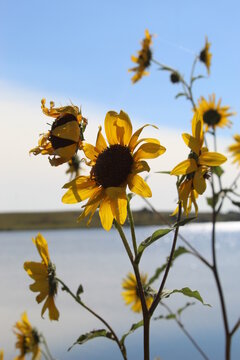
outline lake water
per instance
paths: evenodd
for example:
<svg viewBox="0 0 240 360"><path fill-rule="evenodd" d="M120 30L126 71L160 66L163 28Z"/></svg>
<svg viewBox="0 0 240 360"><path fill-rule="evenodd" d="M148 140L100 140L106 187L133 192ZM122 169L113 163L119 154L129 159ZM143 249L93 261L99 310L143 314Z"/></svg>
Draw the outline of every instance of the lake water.
<svg viewBox="0 0 240 360"><path fill-rule="evenodd" d="M116 344L103 338L91 341L81 346L77 345L68 353L67 348L83 333L103 327L103 325L72 300L69 295L60 290L56 300L60 315L60 322L50 322L47 315L43 321L40 315L42 305L35 302L35 294L28 289L31 280L23 269L23 262L27 260L39 261L39 257L31 239L38 234L32 230L22 232L0 232L0 286L1 290L0 303L0 347L5 349L5 360L14 358L17 354L15 347L15 336L12 331L12 327L24 311L27 311L31 323L45 335L54 358L60 360L118 360L122 359ZM57 268L57 274L74 292L81 283L84 288L83 301L106 319L120 336L130 328L131 324L140 320L140 315L132 313L129 307L125 306L121 296L121 282L131 268L120 238L114 229L109 232L99 229L90 229L42 231L42 235L48 240L50 255ZM170 272L166 286L169 289L187 287L199 290L205 302L210 303L212 307L203 306L199 303L186 310L182 316L183 323L211 360L224 360L224 341L223 324L219 306L219 300L216 294L216 286L211 272L196 258L187 254L178 258ZM218 263L224 289L231 327L240 315L240 223L229 222L217 224L217 249ZM151 332L151 360L158 356L163 360L171 360L180 359L189 360L202 358L173 320L169 321L152 321ZM141 263L141 270L151 276L156 268L164 262L169 253L173 234L170 233L145 251ZM210 259L210 243L211 223L186 225L180 232L205 256ZM142 329L138 329L134 334L130 335L126 341L129 360L142 359ZM166 302L174 310L184 305L190 299L174 293ZM137 227L136 232L139 243L154 232L158 227ZM240 331L233 337L232 360L240 360ZM155 313L156 316L164 313L164 309L159 306ZM130 240L130 233L128 227L126 233ZM179 239L178 245L183 245Z"/></svg>

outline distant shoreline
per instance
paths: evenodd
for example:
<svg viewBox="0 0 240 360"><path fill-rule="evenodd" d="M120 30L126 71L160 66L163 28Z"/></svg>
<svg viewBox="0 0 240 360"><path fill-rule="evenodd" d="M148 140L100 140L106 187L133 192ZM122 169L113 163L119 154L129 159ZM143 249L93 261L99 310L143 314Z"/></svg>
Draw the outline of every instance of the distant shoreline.
<svg viewBox="0 0 240 360"><path fill-rule="evenodd" d="M29 230L58 229L87 228L86 222L82 221L78 223L77 220L80 214L78 211L53 211L49 212L26 212L4 213L0 213L0 231ZM135 226L167 225L167 223L173 224L176 220L176 217L171 217L169 212L164 211L157 213L152 212L146 209L144 209L133 212ZM230 212L225 214L220 214L218 218L219 221L240 221L240 212ZM199 213L194 222L202 223L211 221L211 213L204 212L206 213ZM95 214L90 225L91 228L97 228L101 226L98 214ZM193 212L190 216L194 216ZM128 224L126 220L126 225Z"/></svg>

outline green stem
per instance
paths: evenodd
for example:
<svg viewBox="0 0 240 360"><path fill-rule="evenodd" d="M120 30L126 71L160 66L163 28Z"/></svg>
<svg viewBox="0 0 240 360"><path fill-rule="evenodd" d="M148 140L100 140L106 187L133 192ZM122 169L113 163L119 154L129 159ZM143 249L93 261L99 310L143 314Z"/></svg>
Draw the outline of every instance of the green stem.
<svg viewBox="0 0 240 360"><path fill-rule="evenodd" d="M143 333L144 339L144 360L149 360L150 358L150 317L149 312L147 307L143 288L140 274L138 265L135 261L134 263L133 255L129 246L128 242L121 226L116 220L114 220L114 224L122 240L124 246L128 255L130 261L132 265L135 275L137 284L137 288L138 290L142 308L143 319L144 335Z"/></svg>
<svg viewBox="0 0 240 360"><path fill-rule="evenodd" d="M103 318L90 308L82 302L80 298L74 294L62 280L58 278L55 279L63 286L63 290L69 293L75 300L78 303L95 317L99 320L108 328L117 344L120 350L124 360L127 360L126 350L125 348L120 342L116 334L112 328Z"/></svg>
<svg viewBox="0 0 240 360"><path fill-rule="evenodd" d="M50 350L46 341L45 337L41 334L41 341L45 347L46 353L48 356L50 360L54 360L54 359L51 354Z"/></svg>
<svg viewBox="0 0 240 360"><path fill-rule="evenodd" d="M133 216L130 206L130 202L128 198L127 205L127 211L130 224L131 232L133 247L135 255L135 259L137 256L137 245L135 231Z"/></svg>
<svg viewBox="0 0 240 360"><path fill-rule="evenodd" d="M171 265L172 265L173 257L176 246L178 235L179 229L179 225L177 225L176 228L175 232L172 246L170 254L166 268L164 273L163 278L161 283L157 294L149 310L151 316L158 305L158 304L161 299L161 294L165 285L169 272ZM177 224L179 223L181 219L181 216L182 208L180 200L179 203L178 208L179 206L178 213Z"/></svg>

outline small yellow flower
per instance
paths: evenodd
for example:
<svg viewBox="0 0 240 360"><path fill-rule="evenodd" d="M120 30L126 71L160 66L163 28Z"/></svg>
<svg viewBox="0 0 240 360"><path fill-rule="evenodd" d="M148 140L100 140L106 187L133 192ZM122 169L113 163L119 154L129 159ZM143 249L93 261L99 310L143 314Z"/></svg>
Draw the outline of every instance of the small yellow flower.
<svg viewBox="0 0 240 360"><path fill-rule="evenodd" d="M122 285L122 286L125 291L121 292L126 305L132 303L134 304L130 307L133 311L138 313L142 311L141 301L140 298L135 275L131 273L128 273L127 278L123 280ZM149 309L153 301L153 297L151 296L146 292L145 293L145 297L147 308ZM141 280L144 291L147 285L147 275L145 274L141 274Z"/></svg>
<svg viewBox="0 0 240 360"><path fill-rule="evenodd" d="M80 170L80 160L78 156L79 155L74 155L68 162L68 169L66 170L66 174L70 174L70 180L71 180L76 177L79 176Z"/></svg>
<svg viewBox="0 0 240 360"><path fill-rule="evenodd" d="M205 46L201 51L199 55L199 57L200 61L204 63L207 69L208 75L210 74L210 70L211 62L212 55L209 50L211 45L208 41L208 39L206 36L205 41Z"/></svg>
<svg viewBox="0 0 240 360"><path fill-rule="evenodd" d="M4 351L2 350L0 350L0 360L4 360Z"/></svg>
<svg viewBox="0 0 240 360"><path fill-rule="evenodd" d="M80 202L89 198L79 219L89 216L89 224L95 211L100 207L99 214L103 228L108 231L111 227L114 219L121 225L125 222L127 214L127 204L126 187L128 186L131 191L143 197L151 197L152 193L148 185L137 173L150 170L148 163L142 159L148 159L155 158L163 154L166 150L157 139L147 138L139 140L139 136L146 125L142 127L132 135L132 125L130 119L126 113L122 111L119 114L113 111L107 113L105 120L105 131L109 145L108 146L102 134L100 126L98 133L95 146L83 142L82 148L86 157L90 160L87 164L91 167L90 176L80 176L72 181L63 186L69 189L62 198L62 202L70 204Z"/></svg>
<svg viewBox="0 0 240 360"><path fill-rule="evenodd" d="M82 115L78 107L73 105L56 108L54 106L54 102L50 102L50 107L49 109L45 106L46 100L42 98L42 110L45 115L55 118L54 122L52 123L51 130L41 136L38 142L38 146L29 151L35 155L41 154L44 155L49 155L49 161L52 166L57 166L70 160L77 152L80 146L82 138L82 133L86 127L87 121Z"/></svg>
<svg viewBox="0 0 240 360"><path fill-rule="evenodd" d="M230 107L228 106L222 106L221 108L221 100L220 98L216 105L216 103L215 94L213 94L209 96L209 100L208 101L203 97L202 96L198 102L198 106L195 112L200 114L199 115L203 117L203 121L205 125L205 131L208 131L209 128L214 128L218 127L222 128L228 126L226 127L230 127L232 123L227 117L232 116L236 114L233 112L229 112Z"/></svg>
<svg viewBox="0 0 240 360"><path fill-rule="evenodd" d="M237 163L236 162L240 165L240 135L236 134L235 133L234 138L236 142L228 147L228 151L232 153L233 159L233 163Z"/></svg>
<svg viewBox="0 0 240 360"><path fill-rule="evenodd" d="M206 189L206 180L210 175L211 167L218 166L225 162L228 159L223 155L216 152L209 152L207 148L203 146L204 137L203 136L203 123L202 116L196 113L195 112L192 122L192 135L184 133L182 136L185 143L191 150L187 160L183 161L173 168L170 174L179 176L180 175L184 176L179 187L179 198L182 203L186 216L190 212L192 203L194 203L196 215L198 210L196 202L197 194L202 195Z"/></svg>
<svg viewBox="0 0 240 360"><path fill-rule="evenodd" d="M135 74L131 79L134 84L144 76L150 74L144 70L149 67L151 62L152 56L152 52L150 48L150 47L152 43L152 35L150 35L148 30L146 28L145 33L145 37L142 41L141 43L142 47L138 52L138 56L131 56L131 59L133 62L139 64L135 67L128 70L131 72L135 72Z"/></svg>
<svg viewBox="0 0 240 360"><path fill-rule="evenodd" d="M46 239L39 233L36 238L32 240L36 246L39 253L42 259L42 262L24 262L24 268L28 274L35 282L28 287L34 292L39 292L35 300L39 303L46 299L42 309L41 315L43 316L47 308L49 310L49 316L50 320L58 320L59 316L59 312L55 305L54 298L57 293L57 283L55 270L55 266L51 262L49 255L48 249L48 245Z"/></svg>
<svg viewBox="0 0 240 360"><path fill-rule="evenodd" d="M21 320L16 323L14 327L14 332L17 338L17 341L15 347L20 350L20 355L15 358L14 360L25 360L25 355L28 354L32 354L32 360L36 360L41 358L41 351L39 346L40 340L40 338L38 332L33 328L32 327L28 319L27 314L25 311L22 315Z"/></svg>

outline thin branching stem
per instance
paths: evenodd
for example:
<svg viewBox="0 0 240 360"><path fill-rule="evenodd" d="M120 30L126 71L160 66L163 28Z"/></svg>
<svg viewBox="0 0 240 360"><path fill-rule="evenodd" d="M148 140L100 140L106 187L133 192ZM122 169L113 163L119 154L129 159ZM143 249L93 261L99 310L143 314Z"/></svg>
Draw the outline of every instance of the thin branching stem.
<svg viewBox="0 0 240 360"><path fill-rule="evenodd" d="M41 341L44 346L49 359L50 360L54 360L54 358L52 356L46 340L44 336L41 334Z"/></svg>
<svg viewBox="0 0 240 360"><path fill-rule="evenodd" d="M120 341L118 337L112 328L107 322L107 321L103 319L103 318L90 308L82 302L80 298L72 292L69 288L61 279L57 278L55 279L63 286L63 290L70 294L75 300L78 304L79 304L89 312L95 317L103 323L108 329L112 335L119 348L124 360L127 360L126 350L124 346L120 343Z"/></svg>
<svg viewBox="0 0 240 360"><path fill-rule="evenodd" d="M130 205L130 201L128 197L127 204L127 211L130 224L132 240L133 246L135 257L136 259L137 255L137 246L135 230L134 223L133 215L131 209Z"/></svg>
<svg viewBox="0 0 240 360"><path fill-rule="evenodd" d="M179 226L178 224L181 219L182 207L181 203L179 200L178 210L178 214L177 223L174 235L174 237L171 250L170 255L168 259L167 265L164 273L163 278L161 283L157 294L149 310L151 317L158 304L161 299L161 294L164 288L169 272L171 265L172 265L173 257L176 246L178 235L179 230Z"/></svg>

